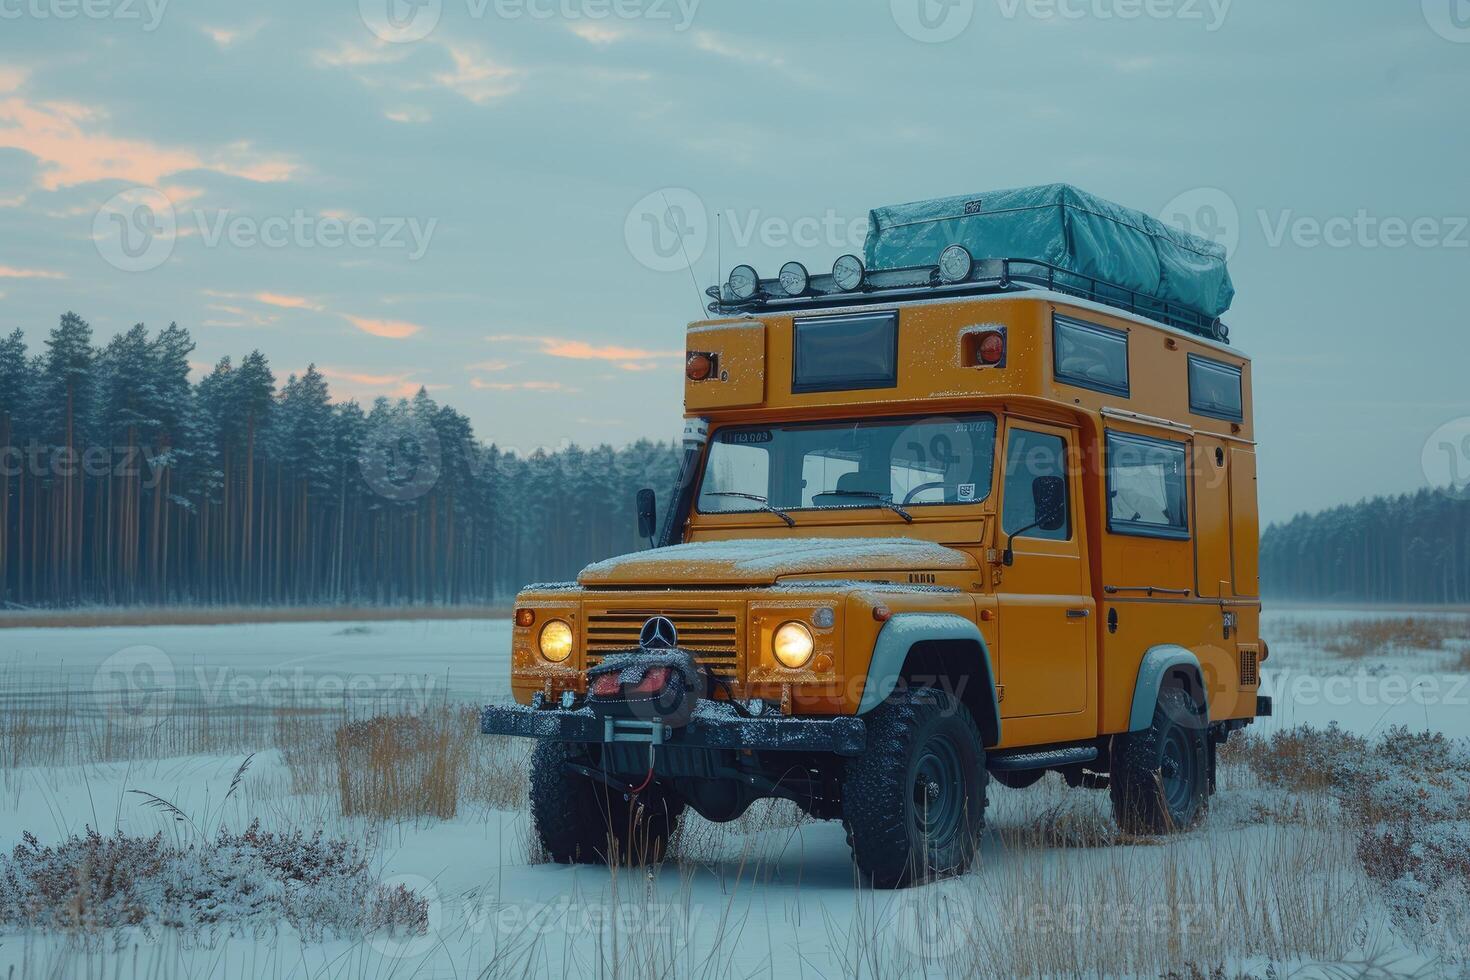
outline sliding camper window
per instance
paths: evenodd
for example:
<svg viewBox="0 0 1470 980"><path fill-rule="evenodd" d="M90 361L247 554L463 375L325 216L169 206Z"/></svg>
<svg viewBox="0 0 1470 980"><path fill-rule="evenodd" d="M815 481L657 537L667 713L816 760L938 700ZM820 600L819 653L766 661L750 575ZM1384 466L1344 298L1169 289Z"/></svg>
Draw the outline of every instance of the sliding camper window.
<svg viewBox="0 0 1470 980"><path fill-rule="evenodd" d="M1108 508L1108 526L1111 533L1186 540L1189 536L1186 471L1187 445L1182 443L1110 431L1106 435Z"/></svg>
<svg viewBox="0 0 1470 980"><path fill-rule="evenodd" d="M1053 351L1055 377L1060 382L1126 398L1130 396L1130 383L1128 357L1128 334L1124 331L1058 315L1054 319Z"/></svg>
<svg viewBox="0 0 1470 980"><path fill-rule="evenodd" d="M793 330L793 369L792 390L795 394L896 387L897 383L898 337L898 315L895 311L847 316L795 319Z"/></svg>
<svg viewBox="0 0 1470 980"><path fill-rule="evenodd" d="M1242 368L1191 354L1188 359L1190 407L1192 413L1237 423L1243 421Z"/></svg>

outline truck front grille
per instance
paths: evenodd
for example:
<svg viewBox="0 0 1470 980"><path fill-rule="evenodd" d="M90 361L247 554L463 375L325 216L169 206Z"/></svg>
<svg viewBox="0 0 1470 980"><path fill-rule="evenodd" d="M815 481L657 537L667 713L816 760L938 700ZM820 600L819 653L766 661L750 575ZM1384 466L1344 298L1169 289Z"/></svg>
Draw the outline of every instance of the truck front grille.
<svg viewBox="0 0 1470 980"><path fill-rule="evenodd" d="M716 609L619 609L590 612L586 618L586 658L588 668L596 666L608 654L638 650L641 628L651 617L663 615L672 620L678 631L680 648L690 652L717 677L732 682L739 681L739 620L736 615Z"/></svg>

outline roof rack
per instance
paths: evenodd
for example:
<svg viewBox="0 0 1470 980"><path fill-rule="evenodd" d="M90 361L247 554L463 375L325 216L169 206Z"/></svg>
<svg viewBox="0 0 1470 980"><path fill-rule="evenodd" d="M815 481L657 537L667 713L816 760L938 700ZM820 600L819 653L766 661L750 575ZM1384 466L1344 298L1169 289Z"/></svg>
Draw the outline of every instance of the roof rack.
<svg viewBox="0 0 1470 980"><path fill-rule="evenodd" d="M905 300L975 296L1017 291L1038 287L1070 295L1159 321L1194 335L1228 344L1230 331L1223 321L1112 282L1035 260L1005 258L975 259L967 277L950 281L941 276L939 265L923 265L898 269L863 272L859 287L847 291L838 286L832 273L808 276L803 290L791 294L780 279L761 279L749 298L736 297L729 284L708 288L710 314L727 315L768 311L796 311L891 302Z"/></svg>

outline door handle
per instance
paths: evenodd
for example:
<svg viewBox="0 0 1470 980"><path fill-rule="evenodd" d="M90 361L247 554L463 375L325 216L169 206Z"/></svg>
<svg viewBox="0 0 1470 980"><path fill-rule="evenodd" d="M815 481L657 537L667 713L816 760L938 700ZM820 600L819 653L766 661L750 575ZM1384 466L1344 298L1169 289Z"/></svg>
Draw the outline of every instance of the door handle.
<svg viewBox="0 0 1470 980"><path fill-rule="evenodd" d="M1067 609L1066 615L1070 619L1083 619L1089 617L1091 613L1091 609L1081 608Z"/></svg>

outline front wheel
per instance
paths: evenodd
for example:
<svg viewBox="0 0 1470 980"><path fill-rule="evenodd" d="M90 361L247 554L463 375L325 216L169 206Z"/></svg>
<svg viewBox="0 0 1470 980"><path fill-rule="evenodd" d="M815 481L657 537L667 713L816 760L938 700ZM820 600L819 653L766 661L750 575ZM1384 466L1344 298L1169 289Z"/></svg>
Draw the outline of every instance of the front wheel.
<svg viewBox="0 0 1470 980"><path fill-rule="evenodd" d="M533 821L542 847L554 862L564 864L657 864L666 855L667 845L683 809L682 801L662 791L656 784L631 800L600 782L566 767L568 762L589 763L583 747L555 741L539 741L532 755L530 798Z"/></svg>
<svg viewBox="0 0 1470 980"><path fill-rule="evenodd" d="M843 817L859 870L875 887L894 888L962 872L970 865L984 827L988 777L981 738L969 710L946 692L923 690L895 695L868 715L868 751L848 763L843 784Z"/></svg>
<svg viewBox="0 0 1470 980"><path fill-rule="evenodd" d="M1161 690L1150 729L1115 737L1112 750L1111 797L1116 820L1125 833L1160 834L1189 829L1201 819L1207 807L1209 788L1209 750L1206 734L1207 720L1202 711L1179 687Z"/></svg>

